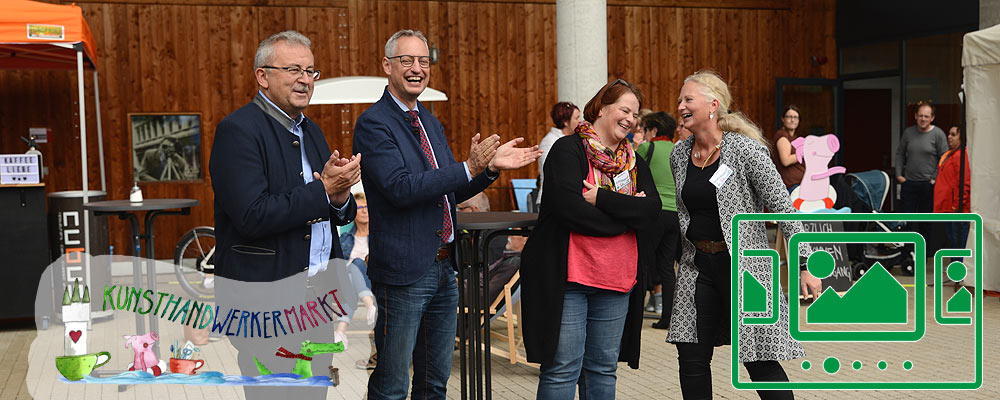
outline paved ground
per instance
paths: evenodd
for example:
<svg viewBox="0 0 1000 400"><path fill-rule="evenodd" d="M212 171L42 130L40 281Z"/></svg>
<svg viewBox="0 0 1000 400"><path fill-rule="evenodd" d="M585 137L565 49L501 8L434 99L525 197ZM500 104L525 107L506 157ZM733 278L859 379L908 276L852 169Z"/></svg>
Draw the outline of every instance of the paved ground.
<svg viewBox="0 0 1000 400"><path fill-rule="evenodd" d="M800 359L783 365L793 380L821 379L825 380L854 379L869 381L901 380L958 381L971 375L974 363L973 332L970 327L946 327L936 324L931 312L926 320L926 335L919 342L898 344L830 343L809 343L805 345L812 368L804 372ZM37 332L33 329L0 331L0 400L29 398L54 399L243 399L242 390L232 387L185 387L177 385L136 385L119 392L117 385L70 385L58 381L52 358L62 351L60 326ZM984 300L984 386L975 391L796 391L799 399L1000 399L1000 309L1000 299L987 296ZM665 331L651 329L647 324L643 332L641 369L632 370L623 365L619 370L618 399L681 399L678 383L675 347L664 342ZM367 332L360 329L349 334L351 345L347 353L336 357L333 365L340 368L342 385L329 391L329 399L360 399L364 396L367 373L354 367L354 361L368 356ZM505 358L493 357L493 399L534 399L538 369L527 365L510 365ZM716 352L713 373L716 399L756 399L755 392L735 390L730 383L730 347L720 347ZM226 340L202 346L207 369L227 371L235 365L235 353ZM119 334L91 335L91 349L111 349L115 361L131 358L131 350L125 350ZM117 317L113 320L94 324L97 332L127 332L134 322L131 318ZM161 335L167 343L181 336L180 328L168 323L161 323ZM460 398L457 352L455 366L449 386L449 398ZM837 374L831 375L821 370L824 360L831 356L839 358L841 366ZM855 359L862 362L861 371L854 371L850 365ZM874 367L881 359L888 363L884 371ZM908 359L914 366L907 372L901 364ZM932 296L925 301L928 310L933 310ZM912 323L895 329L913 329ZM169 278L164 277L161 284L169 285ZM951 294L952 288L946 287L943 292Z"/></svg>

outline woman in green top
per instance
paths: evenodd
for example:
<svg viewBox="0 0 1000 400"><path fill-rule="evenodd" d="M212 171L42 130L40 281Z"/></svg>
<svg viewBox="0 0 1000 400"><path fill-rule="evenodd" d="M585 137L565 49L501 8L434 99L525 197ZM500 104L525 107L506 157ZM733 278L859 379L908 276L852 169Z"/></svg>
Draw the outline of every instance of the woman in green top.
<svg viewBox="0 0 1000 400"><path fill-rule="evenodd" d="M674 144L671 140L677 124L672 116L664 112L655 112L646 115L641 119L640 124L644 130L647 141L638 146L635 153L648 162L662 204L657 223L653 225L654 232L648 236L652 240L651 244L655 249L655 260L647 260L643 264L647 264L655 303L655 311L661 314L661 319L651 325L657 329L668 329L672 309L675 280L674 264L679 256L680 233L676 203L676 193L673 175L670 168L669 159Z"/></svg>

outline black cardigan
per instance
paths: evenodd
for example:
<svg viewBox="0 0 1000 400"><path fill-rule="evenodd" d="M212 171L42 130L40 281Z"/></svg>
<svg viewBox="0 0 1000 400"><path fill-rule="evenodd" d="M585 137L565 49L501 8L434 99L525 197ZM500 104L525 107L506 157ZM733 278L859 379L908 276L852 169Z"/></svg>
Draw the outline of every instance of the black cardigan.
<svg viewBox="0 0 1000 400"><path fill-rule="evenodd" d="M570 230L585 235L602 237L618 235L630 229L636 229L639 255L639 260L645 260L651 248L647 245L642 228L655 220L662 205L646 162L637 157L637 191L645 191L646 197L627 196L603 188L598 191L596 206L587 203L582 196L583 182L587 177L589 166L581 138L577 135L568 135L557 140L552 146L544 167L543 197L538 222L524 247L520 269L524 320L523 331L528 362L547 363L553 361L559 337L564 295L567 282L567 258ZM634 369L638 368L643 306L646 282L644 270L637 267L637 283L631 293L619 358Z"/></svg>

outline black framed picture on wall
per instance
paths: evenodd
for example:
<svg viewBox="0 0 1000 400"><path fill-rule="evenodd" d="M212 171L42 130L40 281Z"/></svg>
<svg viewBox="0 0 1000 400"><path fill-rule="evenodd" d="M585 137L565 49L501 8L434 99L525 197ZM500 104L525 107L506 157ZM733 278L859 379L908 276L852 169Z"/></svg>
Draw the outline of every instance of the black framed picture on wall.
<svg viewBox="0 0 1000 400"><path fill-rule="evenodd" d="M129 113L131 132L133 176L134 181L189 181L202 179L202 151L200 137L200 113Z"/></svg>

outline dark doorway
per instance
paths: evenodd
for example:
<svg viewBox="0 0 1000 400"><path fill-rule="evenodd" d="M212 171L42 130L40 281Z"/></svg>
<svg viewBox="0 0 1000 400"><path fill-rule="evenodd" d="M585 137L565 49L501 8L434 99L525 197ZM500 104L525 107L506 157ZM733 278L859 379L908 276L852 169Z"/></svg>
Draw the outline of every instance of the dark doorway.
<svg viewBox="0 0 1000 400"><path fill-rule="evenodd" d="M872 170L889 171L892 166L892 89L848 89L843 90L844 99L843 106L844 127L841 137L841 154L848 172L858 172ZM891 202L887 201L884 207L889 207Z"/></svg>
<svg viewBox="0 0 1000 400"><path fill-rule="evenodd" d="M842 136L842 152L846 167L852 172L859 172L875 169L887 171L891 166L891 139L892 91L888 89L844 89L844 128Z"/></svg>

